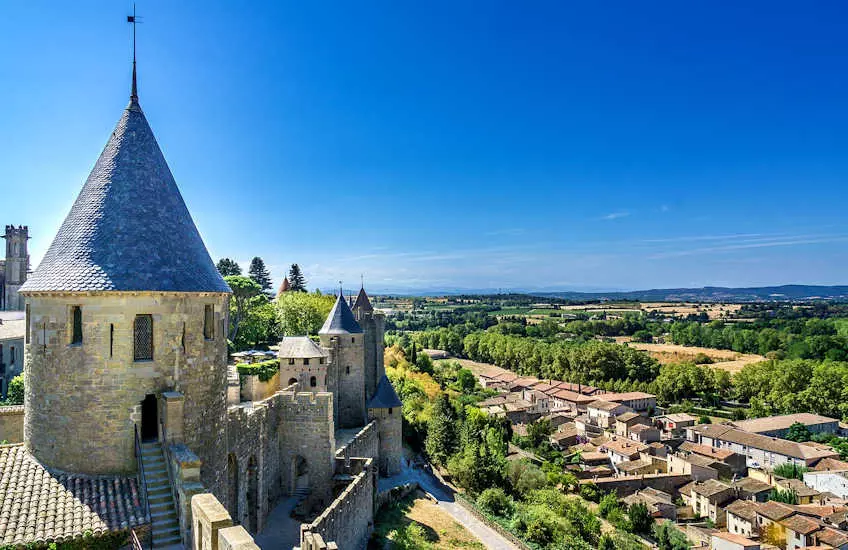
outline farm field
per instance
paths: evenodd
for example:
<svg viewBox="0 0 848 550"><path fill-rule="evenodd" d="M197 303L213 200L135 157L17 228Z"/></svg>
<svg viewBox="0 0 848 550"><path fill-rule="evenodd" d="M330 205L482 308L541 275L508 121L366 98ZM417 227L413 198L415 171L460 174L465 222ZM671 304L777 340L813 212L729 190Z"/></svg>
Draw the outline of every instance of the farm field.
<svg viewBox="0 0 848 550"><path fill-rule="evenodd" d="M692 361L696 355L703 353L715 361L711 366L733 373L737 372L747 365L767 360L764 356L753 354L744 354L730 350L678 345L674 344L664 344L629 342L629 337L615 339L631 347L645 351L658 360L662 364L688 361Z"/></svg>
<svg viewBox="0 0 848 550"><path fill-rule="evenodd" d="M392 542L412 525L416 535L426 540L427 548L435 548L451 550L484 550L485 546L478 541L473 535L419 490L409 497L385 509L377 516L375 524L375 537L383 546L371 545L375 548L397 548L401 546ZM410 548L408 544L403 548Z"/></svg>

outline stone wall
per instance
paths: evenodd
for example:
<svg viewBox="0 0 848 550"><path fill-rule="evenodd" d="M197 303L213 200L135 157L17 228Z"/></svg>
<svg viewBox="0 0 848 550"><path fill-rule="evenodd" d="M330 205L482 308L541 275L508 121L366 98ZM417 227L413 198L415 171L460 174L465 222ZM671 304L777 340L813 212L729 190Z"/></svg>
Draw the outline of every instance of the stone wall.
<svg viewBox="0 0 848 550"><path fill-rule="evenodd" d="M382 409L369 409L369 415L378 423L379 439L379 457L378 468L380 475L389 477L400 472L402 467L403 454L402 445L402 412L401 408L393 409Z"/></svg>
<svg viewBox="0 0 848 550"><path fill-rule="evenodd" d="M331 501L334 469L333 458L335 448L332 395L328 393L296 393L289 391L280 391L266 399L230 407L228 413L228 456L225 471L227 489L224 504L233 518L252 532L261 531L269 512L282 496L292 494L297 488L298 468L307 472L299 478L309 489L308 506L324 506Z"/></svg>
<svg viewBox="0 0 848 550"><path fill-rule="evenodd" d="M136 468L133 438L135 424L141 421L141 402L149 393L158 396L167 390L181 391L185 396L184 418L185 444L203 460L201 475L204 485L220 496L225 483L226 447L220 443L226 440L226 335L228 295L211 293L93 292L89 293L29 293L31 339L26 346L25 373L27 377L25 402L24 441L27 447L40 461L53 468L87 474L131 474ZM134 361L133 324L137 314L153 315L153 361ZM83 340L81 344L71 344L71 310L72 306L81 306ZM204 308L207 304L215 307L215 338L204 339Z"/></svg>
<svg viewBox="0 0 848 550"><path fill-rule="evenodd" d="M318 547L312 543L316 535L328 543L332 541L346 549L355 550L365 549L373 528L375 479L372 459L351 459L348 467L353 471L359 471L351 482L314 522L301 526L301 550L311 550Z"/></svg>
<svg viewBox="0 0 848 550"><path fill-rule="evenodd" d="M241 390L240 395L242 401L257 401L264 400L280 390L280 374L278 371L270 380L262 381L258 375L240 375Z"/></svg>
<svg viewBox="0 0 848 550"><path fill-rule="evenodd" d="M364 332L364 363L365 367L364 378L366 395L369 399L374 393L381 377L385 374L384 363L384 348L385 316L379 313L356 312L358 321Z"/></svg>
<svg viewBox="0 0 848 550"><path fill-rule="evenodd" d="M14 443L19 443L23 442L24 408L23 404L16 406L12 406L0 407L0 441L4 441L9 444Z"/></svg>
<svg viewBox="0 0 848 550"><path fill-rule="evenodd" d="M693 480L689 474L647 474L645 475L631 476L612 478L601 478L593 480L583 480L580 484L595 483L602 493L615 491L619 497L627 496L647 487L666 492L673 495L677 493L678 488Z"/></svg>
<svg viewBox="0 0 848 550"><path fill-rule="evenodd" d="M379 455L379 436L377 422L372 421L358 432L351 441L337 450L335 455L337 459L339 458L352 457L377 459Z"/></svg>

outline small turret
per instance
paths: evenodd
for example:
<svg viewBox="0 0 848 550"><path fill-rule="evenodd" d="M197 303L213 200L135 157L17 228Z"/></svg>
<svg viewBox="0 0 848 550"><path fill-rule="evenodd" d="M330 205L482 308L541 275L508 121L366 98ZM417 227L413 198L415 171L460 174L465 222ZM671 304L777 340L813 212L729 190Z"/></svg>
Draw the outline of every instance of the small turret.
<svg viewBox="0 0 848 550"><path fill-rule="evenodd" d="M368 412L369 420L376 420L379 437L379 471L382 476L391 476L400 472L402 457L402 403L387 377L383 375L379 381L376 391L368 403Z"/></svg>
<svg viewBox="0 0 848 550"><path fill-rule="evenodd" d="M366 418L365 399L365 351L363 330L357 322L341 291L319 334L322 346L330 351L330 366L328 373L327 389L334 394L335 404L336 426L343 428L360 427Z"/></svg>

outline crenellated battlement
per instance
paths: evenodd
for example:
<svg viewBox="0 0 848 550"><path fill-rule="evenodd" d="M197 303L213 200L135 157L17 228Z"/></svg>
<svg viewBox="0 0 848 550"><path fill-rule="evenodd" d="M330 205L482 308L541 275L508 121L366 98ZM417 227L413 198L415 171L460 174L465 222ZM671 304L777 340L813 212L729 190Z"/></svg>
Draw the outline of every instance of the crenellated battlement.
<svg viewBox="0 0 848 550"><path fill-rule="evenodd" d="M374 501L374 476L372 459L353 459L358 462L362 462L360 471L353 480L313 523L301 525L301 548L308 548L308 543L318 534L323 541L344 541L352 548L364 548L371 533Z"/></svg>

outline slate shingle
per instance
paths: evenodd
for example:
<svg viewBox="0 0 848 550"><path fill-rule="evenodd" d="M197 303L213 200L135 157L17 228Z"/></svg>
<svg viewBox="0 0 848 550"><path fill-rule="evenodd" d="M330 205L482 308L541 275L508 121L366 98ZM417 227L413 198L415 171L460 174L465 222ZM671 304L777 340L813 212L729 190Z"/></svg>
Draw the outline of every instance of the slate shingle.
<svg viewBox="0 0 848 550"><path fill-rule="evenodd" d="M231 292L211 259L141 108L133 98L127 107L43 260L21 289L25 292L50 291L138 291Z"/></svg>

